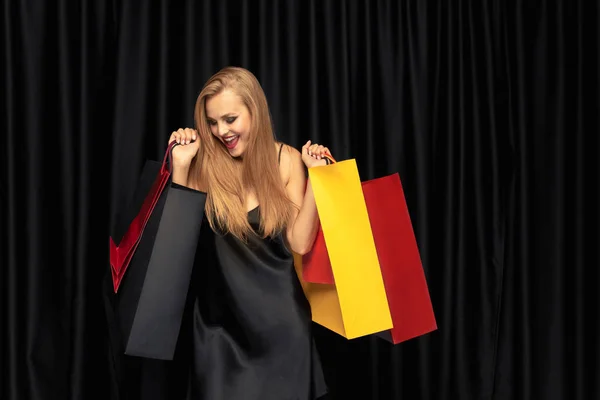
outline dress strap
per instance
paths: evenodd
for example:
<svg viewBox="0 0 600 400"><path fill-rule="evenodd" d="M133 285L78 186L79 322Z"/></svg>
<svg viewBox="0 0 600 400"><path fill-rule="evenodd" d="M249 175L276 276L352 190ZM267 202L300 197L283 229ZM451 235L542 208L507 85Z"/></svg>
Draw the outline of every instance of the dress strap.
<svg viewBox="0 0 600 400"><path fill-rule="evenodd" d="M281 143L278 156L278 164L280 164L281 154L282 149L284 144L282 143Z"/></svg>

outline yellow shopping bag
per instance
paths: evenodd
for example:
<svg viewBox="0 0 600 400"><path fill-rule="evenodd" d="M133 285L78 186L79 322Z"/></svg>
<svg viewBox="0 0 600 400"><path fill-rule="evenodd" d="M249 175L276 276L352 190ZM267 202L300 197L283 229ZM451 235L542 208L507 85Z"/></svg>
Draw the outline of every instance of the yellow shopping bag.
<svg viewBox="0 0 600 400"><path fill-rule="evenodd" d="M309 168L309 174L321 224L320 233L324 239L314 244L312 251L303 257L295 256L295 262L306 296L310 303L313 316L313 321L349 339L384 331L393 327L384 285L356 162L352 159L325 166ZM302 264L318 262L322 253L327 253L334 279L334 285L310 283L304 281L301 276Z"/></svg>

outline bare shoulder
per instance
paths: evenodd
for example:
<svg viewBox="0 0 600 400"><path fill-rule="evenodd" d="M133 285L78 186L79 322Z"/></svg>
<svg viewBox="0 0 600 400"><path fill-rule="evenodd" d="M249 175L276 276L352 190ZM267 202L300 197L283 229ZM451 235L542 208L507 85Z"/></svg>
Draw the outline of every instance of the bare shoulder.
<svg viewBox="0 0 600 400"><path fill-rule="evenodd" d="M287 144L279 142L277 145L278 152L281 146L281 164L285 164L287 162L296 162L301 161L301 153L295 148Z"/></svg>
<svg viewBox="0 0 600 400"><path fill-rule="evenodd" d="M282 180L286 186L289 181L291 176L295 173L302 170L303 162L302 163L301 153L295 148L289 145L284 143L278 142L277 144L276 142L279 160L279 167Z"/></svg>

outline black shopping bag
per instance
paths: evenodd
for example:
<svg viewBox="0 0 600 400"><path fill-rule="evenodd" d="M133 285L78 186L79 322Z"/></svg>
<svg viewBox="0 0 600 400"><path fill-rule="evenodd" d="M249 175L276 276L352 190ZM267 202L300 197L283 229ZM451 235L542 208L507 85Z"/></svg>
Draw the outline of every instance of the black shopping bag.
<svg viewBox="0 0 600 400"><path fill-rule="evenodd" d="M163 360L172 360L179 334L202 222L206 197L205 193L175 184L170 177L170 152L174 146L170 144L162 164L155 161L147 161L142 172L132 204L118 219L111 240L111 273L115 292L112 301L114 316L113 322L117 325L124 353L128 355ZM115 246L119 247L115 238L127 238L127 245L134 250L126 256L121 255L120 261L126 260L126 264L119 264Z"/></svg>

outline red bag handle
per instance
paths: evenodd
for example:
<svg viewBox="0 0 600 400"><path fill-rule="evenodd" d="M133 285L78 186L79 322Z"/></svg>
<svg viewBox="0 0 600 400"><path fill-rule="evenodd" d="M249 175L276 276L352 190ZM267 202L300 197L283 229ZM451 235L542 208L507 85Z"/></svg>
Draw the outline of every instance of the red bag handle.
<svg viewBox="0 0 600 400"><path fill-rule="evenodd" d="M168 159L169 170L168 172L170 176L172 173L172 152L173 148L180 144L178 143L174 140L175 141L170 142L168 146L164 156L163 161L161 168L161 175L162 175L166 172L165 168L167 161L167 157Z"/></svg>

